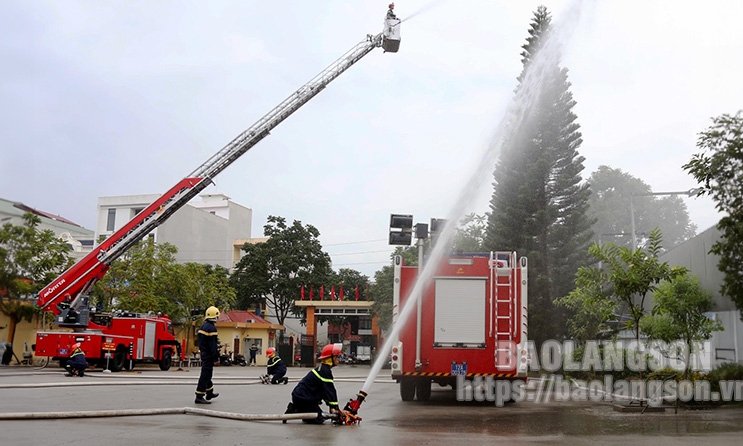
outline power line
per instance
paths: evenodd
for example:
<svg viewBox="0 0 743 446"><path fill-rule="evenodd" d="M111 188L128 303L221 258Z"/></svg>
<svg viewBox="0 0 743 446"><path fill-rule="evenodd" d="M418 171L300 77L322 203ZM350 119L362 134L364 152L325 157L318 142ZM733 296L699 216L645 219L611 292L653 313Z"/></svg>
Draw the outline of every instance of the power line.
<svg viewBox="0 0 743 446"><path fill-rule="evenodd" d="M375 240L371 240L355 242L345 242L341 243L327 244L323 246L332 246L349 245L358 244L371 243L383 241L387 241L387 239L377 239Z"/></svg>
<svg viewBox="0 0 743 446"><path fill-rule="evenodd" d="M329 253L329 255L334 257L337 256L356 255L365 254L378 253L387 252L391 252L392 250L390 249L386 249L388 250L367 251L359 252L341 253L333 254Z"/></svg>
<svg viewBox="0 0 743 446"><path fill-rule="evenodd" d="M385 261L365 262L350 263L338 264L333 264L333 267L349 266L356 265L361 265L382 264L391 264L392 262L388 260L389 261Z"/></svg>

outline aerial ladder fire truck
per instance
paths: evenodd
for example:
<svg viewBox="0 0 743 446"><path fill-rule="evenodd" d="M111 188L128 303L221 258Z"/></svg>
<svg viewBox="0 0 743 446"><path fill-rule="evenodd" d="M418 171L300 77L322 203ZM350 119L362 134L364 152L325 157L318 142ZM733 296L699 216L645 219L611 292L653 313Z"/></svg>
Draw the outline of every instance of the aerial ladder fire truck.
<svg viewBox="0 0 743 446"><path fill-rule="evenodd" d="M60 361L62 367L73 343L80 342L88 362L115 371L131 367L137 362L147 361L159 363L161 369L168 370L175 354L180 355L180 348L171 328L170 318L162 315L126 313L106 314L91 311L88 298L93 285L105 275L113 262L155 229L209 185L216 176L268 135L270 131L319 93L331 82L375 48L382 47L385 52L397 52L400 44L400 19L387 17L383 31L376 35L370 35L297 90L134 217L125 226L118 230L39 292L37 302L43 311L53 313L56 325L73 331L43 331L36 334L36 357L48 357Z"/></svg>
<svg viewBox="0 0 743 446"><path fill-rule="evenodd" d="M426 401L431 397L432 383L455 387L459 378L471 381L476 378L508 381L526 380L528 354L527 275L527 257L516 258L516 252L489 252L445 256L437 260L430 278L424 283L416 285L420 272L418 267L405 265L401 256L395 256L393 263L393 325L407 304L417 304L419 311L407 318L397 338L391 341L391 377L399 383L401 399L405 401Z"/></svg>

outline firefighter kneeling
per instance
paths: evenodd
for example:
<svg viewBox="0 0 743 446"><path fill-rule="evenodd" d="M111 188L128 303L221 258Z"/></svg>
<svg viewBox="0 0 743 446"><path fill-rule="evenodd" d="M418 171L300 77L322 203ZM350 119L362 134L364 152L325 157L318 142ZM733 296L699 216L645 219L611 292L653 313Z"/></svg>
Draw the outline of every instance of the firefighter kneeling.
<svg viewBox="0 0 743 446"><path fill-rule="evenodd" d="M292 402L288 405L286 413L318 413L317 418L301 420L306 423L321 424L325 421L320 405L325 400L331 414L336 414L340 418L345 418L345 412L339 408L337 393L335 388L331 369L338 365L342 349L342 344L328 344L322 350L319 358L321 363L311 370L298 384L292 392Z"/></svg>
<svg viewBox="0 0 743 446"><path fill-rule="evenodd" d="M84 377L84 372L88 365L81 347L81 343L76 343L71 346L72 352L70 356L67 360L65 364L65 369L68 371L65 375L70 377L75 376Z"/></svg>

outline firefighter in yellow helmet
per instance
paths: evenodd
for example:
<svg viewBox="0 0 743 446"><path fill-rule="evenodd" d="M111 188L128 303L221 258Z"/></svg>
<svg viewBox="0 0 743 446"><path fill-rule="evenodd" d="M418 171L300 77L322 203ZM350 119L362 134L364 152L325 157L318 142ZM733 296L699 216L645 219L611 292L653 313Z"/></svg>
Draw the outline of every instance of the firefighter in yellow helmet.
<svg viewBox="0 0 743 446"><path fill-rule="evenodd" d="M331 368L339 364L339 358L342 352L342 344L328 344L322 350L319 358L321 362L304 377L292 391L292 401L287 408L286 413L309 413L316 412L319 417L312 419L304 419L303 423L322 424L324 420L320 406L321 401L325 401L331 413L343 413L339 407L337 393L335 388Z"/></svg>
<svg viewBox="0 0 743 446"><path fill-rule="evenodd" d="M197 332L198 343L202 364L201 371L196 390L195 404L211 404L210 400L219 396L219 394L214 392L213 387L212 379L214 363L219 358L218 335L215 324L219 318L220 312L218 308L211 306L205 311L205 318L203 323Z"/></svg>

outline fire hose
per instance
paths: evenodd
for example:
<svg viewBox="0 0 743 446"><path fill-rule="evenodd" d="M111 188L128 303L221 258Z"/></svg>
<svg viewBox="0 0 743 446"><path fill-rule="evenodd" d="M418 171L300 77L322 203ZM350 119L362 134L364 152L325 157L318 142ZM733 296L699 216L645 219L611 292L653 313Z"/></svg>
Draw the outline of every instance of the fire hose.
<svg viewBox="0 0 743 446"><path fill-rule="evenodd" d="M317 417L316 413L270 414L245 414L225 412L191 407L185 407L181 408L126 409L120 410L85 411L59 412L32 412L0 413L0 420L37 419L53 419L86 418L132 416L164 415L173 414L191 414L230 419L246 421L275 421L290 420L313 419Z"/></svg>
<svg viewBox="0 0 743 446"><path fill-rule="evenodd" d="M190 407L176 408L131 409L86 411L56 412L30 412L0 413L0 420L58 419L114 417L129 416L142 416L180 414L191 414L245 421L280 421L314 419L318 417L317 413L254 414L245 414L226 412ZM330 419L334 425L357 425L362 419L358 414L359 407L368 394L361 390L355 400L349 400L343 410L337 413L323 414L323 418Z"/></svg>

